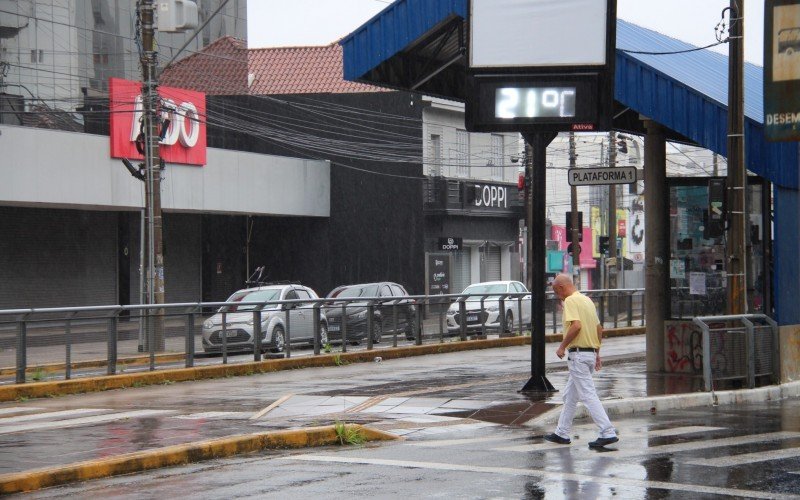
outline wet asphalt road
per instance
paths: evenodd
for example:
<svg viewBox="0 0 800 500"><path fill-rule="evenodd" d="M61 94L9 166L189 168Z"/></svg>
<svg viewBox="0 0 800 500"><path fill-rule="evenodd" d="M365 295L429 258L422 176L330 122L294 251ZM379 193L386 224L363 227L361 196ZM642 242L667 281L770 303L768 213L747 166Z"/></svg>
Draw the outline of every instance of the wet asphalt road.
<svg viewBox="0 0 800 500"><path fill-rule="evenodd" d="M64 496L130 498L372 498L626 498L637 499L676 498L800 498L800 400L787 400L769 403L669 411L650 416L615 420L622 441L602 451L592 451L585 444L596 436L590 423L579 422L571 446L547 444L539 436L550 429L531 429L514 426L481 424L433 427L409 433L404 441L360 447L333 447L301 451L264 453L51 489L25 495L29 498L58 498Z"/></svg>

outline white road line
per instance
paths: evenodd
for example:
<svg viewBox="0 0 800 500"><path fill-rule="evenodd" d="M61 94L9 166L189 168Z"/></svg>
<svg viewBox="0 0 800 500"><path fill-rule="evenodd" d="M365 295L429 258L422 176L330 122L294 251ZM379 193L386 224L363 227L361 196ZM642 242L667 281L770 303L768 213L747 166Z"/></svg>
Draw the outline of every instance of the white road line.
<svg viewBox="0 0 800 500"><path fill-rule="evenodd" d="M800 499L798 495L784 495L766 492L689 484L672 483L615 477L597 476L560 472L552 472L543 470L500 467L490 467L429 462L409 461L318 455L298 455L279 459L313 462L372 465L392 467L403 467L413 469L424 469L450 471L454 471L534 477L544 479L562 481L566 480L575 481L590 481L615 487L622 486L644 488L655 488L668 490L733 496L738 497L766 499Z"/></svg>
<svg viewBox="0 0 800 500"><path fill-rule="evenodd" d="M725 429L724 427L685 426L687 427L675 427L671 429L660 429L656 431L641 430L635 432L622 434L619 438L623 440L628 437L641 437L645 438L671 436L686 434L692 434L700 432L708 432ZM565 447L565 445L545 441L537 443L512 446L507 446L494 449L500 451L514 451L522 453L526 453L534 451L545 451ZM588 441L578 441L572 440L572 446L585 447ZM613 456L619 456L618 453Z"/></svg>
<svg viewBox="0 0 800 500"><path fill-rule="evenodd" d="M90 414L105 413L111 411L110 409L99 409L82 408L78 409L68 410L49 412L16 416L14 417L0 418L0 428L9 424L21 422L25 422L52 419L68 418L73 416Z"/></svg>
<svg viewBox="0 0 800 500"><path fill-rule="evenodd" d="M641 449L621 450L613 454L615 458L629 457L681 452L712 448L758 443L796 438L800 438L800 432L776 432L770 433L741 436L737 437L695 441L650 447ZM622 446L622 440L620 444L615 446Z"/></svg>
<svg viewBox="0 0 800 500"><path fill-rule="evenodd" d="M5 408L0 409L0 415L13 414L18 413L22 413L32 411L36 411L43 410L43 408L35 407L11 407Z"/></svg>
<svg viewBox="0 0 800 500"><path fill-rule="evenodd" d="M783 449L735 455L723 457L704 459L693 459L684 463L695 465L700 465L714 467L729 467L780 459L792 458L800 456L800 448Z"/></svg>
<svg viewBox="0 0 800 500"><path fill-rule="evenodd" d="M405 443L406 445L424 447L436 447L434 448L450 446L467 445L474 443L479 443L519 439L519 437L509 436L503 437L502 435L497 437L471 438L444 440L410 441Z"/></svg>
<svg viewBox="0 0 800 500"><path fill-rule="evenodd" d="M648 437L661 437L706 432L711 432L726 429L723 427L697 426L687 426L681 427L657 430L650 430L646 431Z"/></svg>
<svg viewBox="0 0 800 500"><path fill-rule="evenodd" d="M104 423L131 418L139 418L163 415L174 413L172 410L139 410L134 411L79 418L64 420L45 422L40 422L0 428L0 435L5 434L28 431L32 430L37 431L59 428L63 428Z"/></svg>
<svg viewBox="0 0 800 500"><path fill-rule="evenodd" d="M172 418L190 420L213 419L230 419L239 420L237 419L245 420L250 418L251 414L250 412L220 412L213 411L209 412L205 412L173 416Z"/></svg>

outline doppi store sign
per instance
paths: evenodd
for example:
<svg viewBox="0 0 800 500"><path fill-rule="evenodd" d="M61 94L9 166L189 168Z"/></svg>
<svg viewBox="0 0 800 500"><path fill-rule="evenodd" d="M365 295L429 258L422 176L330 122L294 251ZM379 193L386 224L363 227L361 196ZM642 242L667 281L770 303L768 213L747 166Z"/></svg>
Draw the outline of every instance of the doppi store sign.
<svg viewBox="0 0 800 500"><path fill-rule="evenodd" d="M160 145L159 152L162 159L167 162L202 166L206 164L206 125L203 118L206 112L205 93L167 87L159 87L160 104L162 122L169 119L169 126ZM143 109L140 83L123 79L111 78L109 83L111 116L110 123L111 157L143 160L143 155L137 150L136 141L141 132Z"/></svg>

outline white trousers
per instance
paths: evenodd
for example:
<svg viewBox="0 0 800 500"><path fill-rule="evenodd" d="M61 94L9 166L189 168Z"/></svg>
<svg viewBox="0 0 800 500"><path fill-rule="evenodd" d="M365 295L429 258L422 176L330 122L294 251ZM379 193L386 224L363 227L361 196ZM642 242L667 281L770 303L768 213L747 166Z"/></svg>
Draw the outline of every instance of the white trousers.
<svg viewBox="0 0 800 500"><path fill-rule="evenodd" d="M563 398L564 404L555 433L564 438L570 439L572 425L578 402L582 402L587 408L593 420L599 429L599 437L607 438L616 436L616 432L609 419L597 395L592 376L595 370L596 352L569 352L567 358L569 376L563 392Z"/></svg>

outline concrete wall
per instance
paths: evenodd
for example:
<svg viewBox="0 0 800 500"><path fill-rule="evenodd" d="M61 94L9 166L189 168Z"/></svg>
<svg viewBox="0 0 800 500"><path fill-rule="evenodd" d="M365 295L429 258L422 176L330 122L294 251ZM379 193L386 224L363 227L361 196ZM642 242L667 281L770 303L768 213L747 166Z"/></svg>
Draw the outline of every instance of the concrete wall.
<svg viewBox="0 0 800 500"><path fill-rule="evenodd" d="M131 176L119 160L110 157L108 137L26 127L0 126L0 179L0 204L27 206L113 210L139 209L143 206L143 183ZM203 167L168 164L162 185L162 205L165 210L188 212L325 217L330 216L330 167L328 162L264 155L208 148L208 165Z"/></svg>

